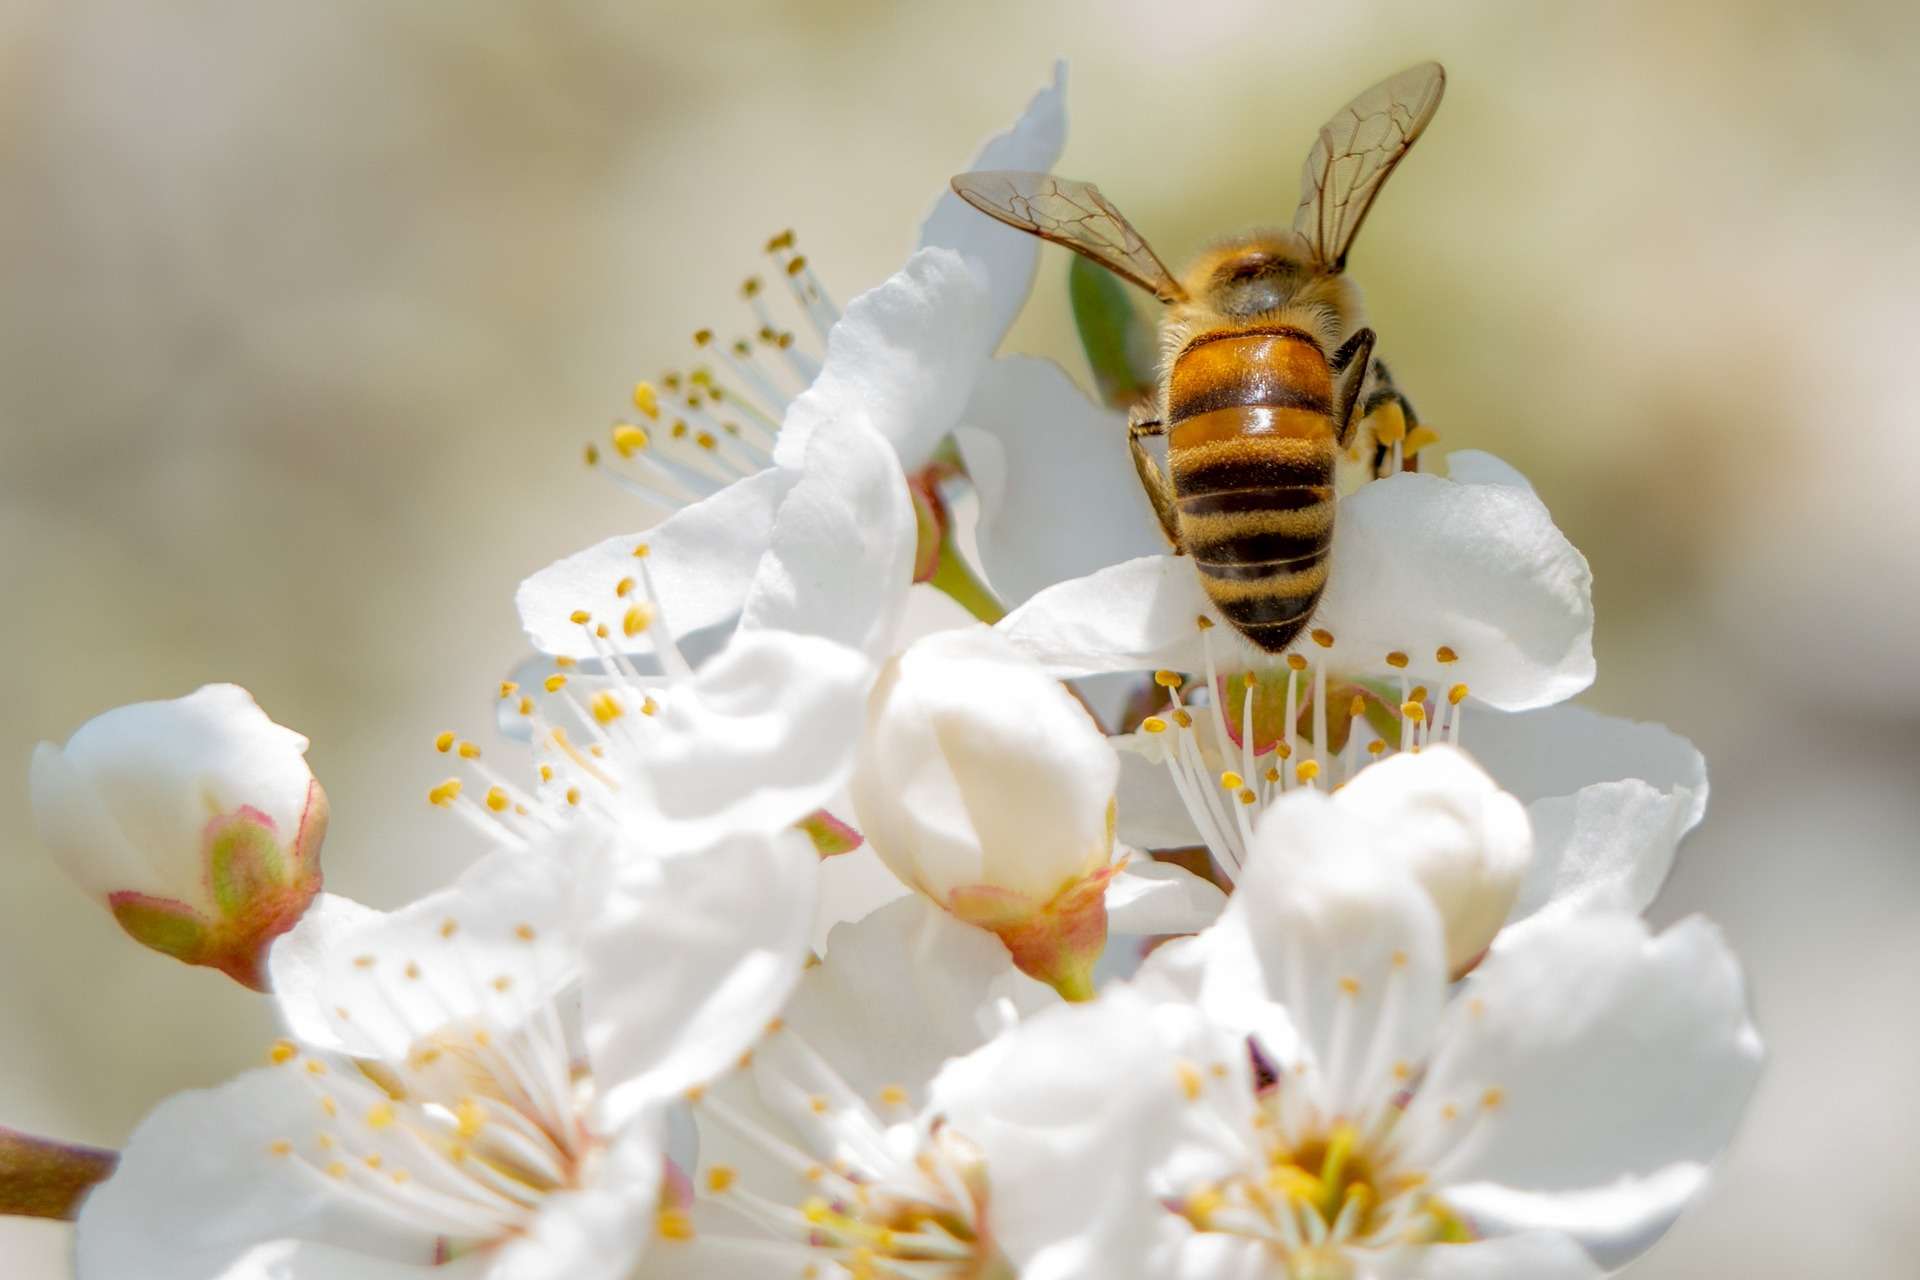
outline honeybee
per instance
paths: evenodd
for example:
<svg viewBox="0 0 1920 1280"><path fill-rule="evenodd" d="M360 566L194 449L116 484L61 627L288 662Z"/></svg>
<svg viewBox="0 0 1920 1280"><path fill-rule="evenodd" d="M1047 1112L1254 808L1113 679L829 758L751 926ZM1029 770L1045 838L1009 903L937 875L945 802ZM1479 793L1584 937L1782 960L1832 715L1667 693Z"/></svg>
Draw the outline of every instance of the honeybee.
<svg viewBox="0 0 1920 1280"><path fill-rule="evenodd" d="M951 185L960 198L1003 223L1066 246L1156 296L1166 307L1161 324L1161 369L1156 395L1130 415L1129 448L1141 482L1175 552L1191 556L1211 602L1254 646L1280 654L1308 624L1325 587L1335 514L1334 477L1337 453L1351 447L1358 422L1376 410L1400 417L1396 430L1418 421L1374 354L1375 331L1361 325L1360 293L1343 271L1353 241L1383 183L1429 124L1441 100L1446 79L1441 65L1428 61L1382 81L1349 102L1322 127L1303 167L1300 202L1290 231L1259 231L1230 240L1204 253L1178 281L1121 213L1093 185L1042 173L1001 171L960 174ZM1143 439L1166 436L1167 468L1144 447ZM1376 450L1376 472L1399 460L1383 445Z"/></svg>

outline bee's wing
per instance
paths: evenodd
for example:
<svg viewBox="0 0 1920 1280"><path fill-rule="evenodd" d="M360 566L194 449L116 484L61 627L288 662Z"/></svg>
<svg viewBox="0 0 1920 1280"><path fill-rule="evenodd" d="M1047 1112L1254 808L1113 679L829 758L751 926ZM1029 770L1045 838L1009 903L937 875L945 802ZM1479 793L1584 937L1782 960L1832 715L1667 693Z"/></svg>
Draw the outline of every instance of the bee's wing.
<svg viewBox="0 0 1920 1280"><path fill-rule="evenodd" d="M1403 71L1365 90L1325 123L1303 167L1300 202L1292 225L1320 263L1335 272L1343 269L1347 252L1382 184L1425 129L1438 108L1446 84L1442 65L1429 61Z"/></svg>
<svg viewBox="0 0 1920 1280"><path fill-rule="evenodd" d="M982 171L958 175L951 180L952 189L967 203L1006 224L1070 248L1169 302L1185 301L1187 295L1135 229L1093 185L1040 172Z"/></svg>

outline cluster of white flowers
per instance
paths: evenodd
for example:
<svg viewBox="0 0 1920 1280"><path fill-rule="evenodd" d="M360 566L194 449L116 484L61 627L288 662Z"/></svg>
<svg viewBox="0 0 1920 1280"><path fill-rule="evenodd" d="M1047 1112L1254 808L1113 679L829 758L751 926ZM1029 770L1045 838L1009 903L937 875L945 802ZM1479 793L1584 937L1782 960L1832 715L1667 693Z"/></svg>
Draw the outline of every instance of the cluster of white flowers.
<svg viewBox="0 0 1920 1280"><path fill-rule="evenodd" d="M778 325L764 286L748 282L749 337L696 336L709 365L641 385L600 466L667 512L644 533L611 538L528 578L517 601L539 656L499 688L500 724L526 751L511 765L448 732L436 744L457 770L428 794L475 835L474 865L445 890L389 913L319 891L325 802L291 734L231 686L110 712L34 758L33 802L45 841L139 942L271 992L286 1034L247 1075L160 1103L77 1210L81 1280L483 1276L495 1280L772 1277L895 1280L1597 1277L1646 1249L1700 1189L1741 1114L1761 1059L1736 965L1712 926L1693 920L1655 935L1640 919L1706 800L1704 766L1681 738L1565 705L1593 679L1589 573L1523 478L1485 454L1367 481L1341 499L1329 587L1297 652L1269 661L1217 622L1188 562L1167 555L1123 449L1125 423L1048 362L992 355L1032 284L1039 244L940 197L906 266L839 312L787 234L769 248L820 348ZM974 167L1050 169L1065 137L1059 77Z"/></svg>

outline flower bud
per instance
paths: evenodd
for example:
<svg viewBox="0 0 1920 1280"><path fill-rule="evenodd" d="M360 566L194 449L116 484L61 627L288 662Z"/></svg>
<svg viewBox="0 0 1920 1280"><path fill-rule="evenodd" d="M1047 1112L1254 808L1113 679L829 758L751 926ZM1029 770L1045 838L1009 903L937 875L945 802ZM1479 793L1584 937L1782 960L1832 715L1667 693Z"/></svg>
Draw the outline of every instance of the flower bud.
<svg viewBox="0 0 1920 1280"><path fill-rule="evenodd" d="M936 633L917 642L885 667L869 700L866 728L851 788L859 826L881 859L897 876L960 918L1000 934L1023 970L1071 995L1090 990L1090 973L1106 939L1105 886L1114 873L1114 806L1119 760L1085 709L1059 683L985 627Z"/></svg>
<svg viewBox="0 0 1920 1280"><path fill-rule="evenodd" d="M242 687L223 684L206 686L185 698L120 706L82 725L63 748L43 742L36 748L31 765L31 800L39 838L79 885L105 902L125 931L142 944L190 964L215 967L248 986L265 990L265 955L270 942L297 922L321 886L319 851L327 823L327 798L304 761L306 738L271 721Z"/></svg>
<svg viewBox="0 0 1920 1280"><path fill-rule="evenodd" d="M1503 790L1463 752L1450 746L1434 746L1420 752L1397 755L1366 768L1334 795L1335 802L1366 818L1382 835L1381 846L1403 862L1433 900L1444 924L1448 969L1456 979L1475 966L1507 919L1532 859L1532 830L1523 804Z"/></svg>

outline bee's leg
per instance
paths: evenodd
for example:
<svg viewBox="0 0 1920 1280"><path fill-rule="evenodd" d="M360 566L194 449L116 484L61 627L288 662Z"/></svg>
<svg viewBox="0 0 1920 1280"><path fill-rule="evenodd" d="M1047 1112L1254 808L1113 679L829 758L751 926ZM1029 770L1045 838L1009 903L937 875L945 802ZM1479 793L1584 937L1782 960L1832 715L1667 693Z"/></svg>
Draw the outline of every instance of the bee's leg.
<svg viewBox="0 0 1920 1280"><path fill-rule="evenodd" d="M1392 444L1411 435L1421 425L1413 404L1397 386L1385 362L1377 358L1373 362L1363 388L1357 416L1362 421L1374 421L1373 471L1376 478L1384 478L1395 470ZM1418 453L1403 451L1399 469L1418 470Z"/></svg>
<svg viewBox="0 0 1920 1280"><path fill-rule="evenodd" d="M1359 417L1355 412L1361 401L1361 391L1369 370L1376 334L1369 328L1362 328L1353 333L1333 354L1330 364L1333 375L1333 404L1332 415L1338 432L1337 443L1342 450L1351 445Z"/></svg>
<svg viewBox="0 0 1920 1280"><path fill-rule="evenodd" d="M1181 551L1173 487L1164 469L1141 443L1144 438L1163 435L1165 428L1158 419L1130 420L1128 445L1137 474L1166 537L1177 552Z"/></svg>

